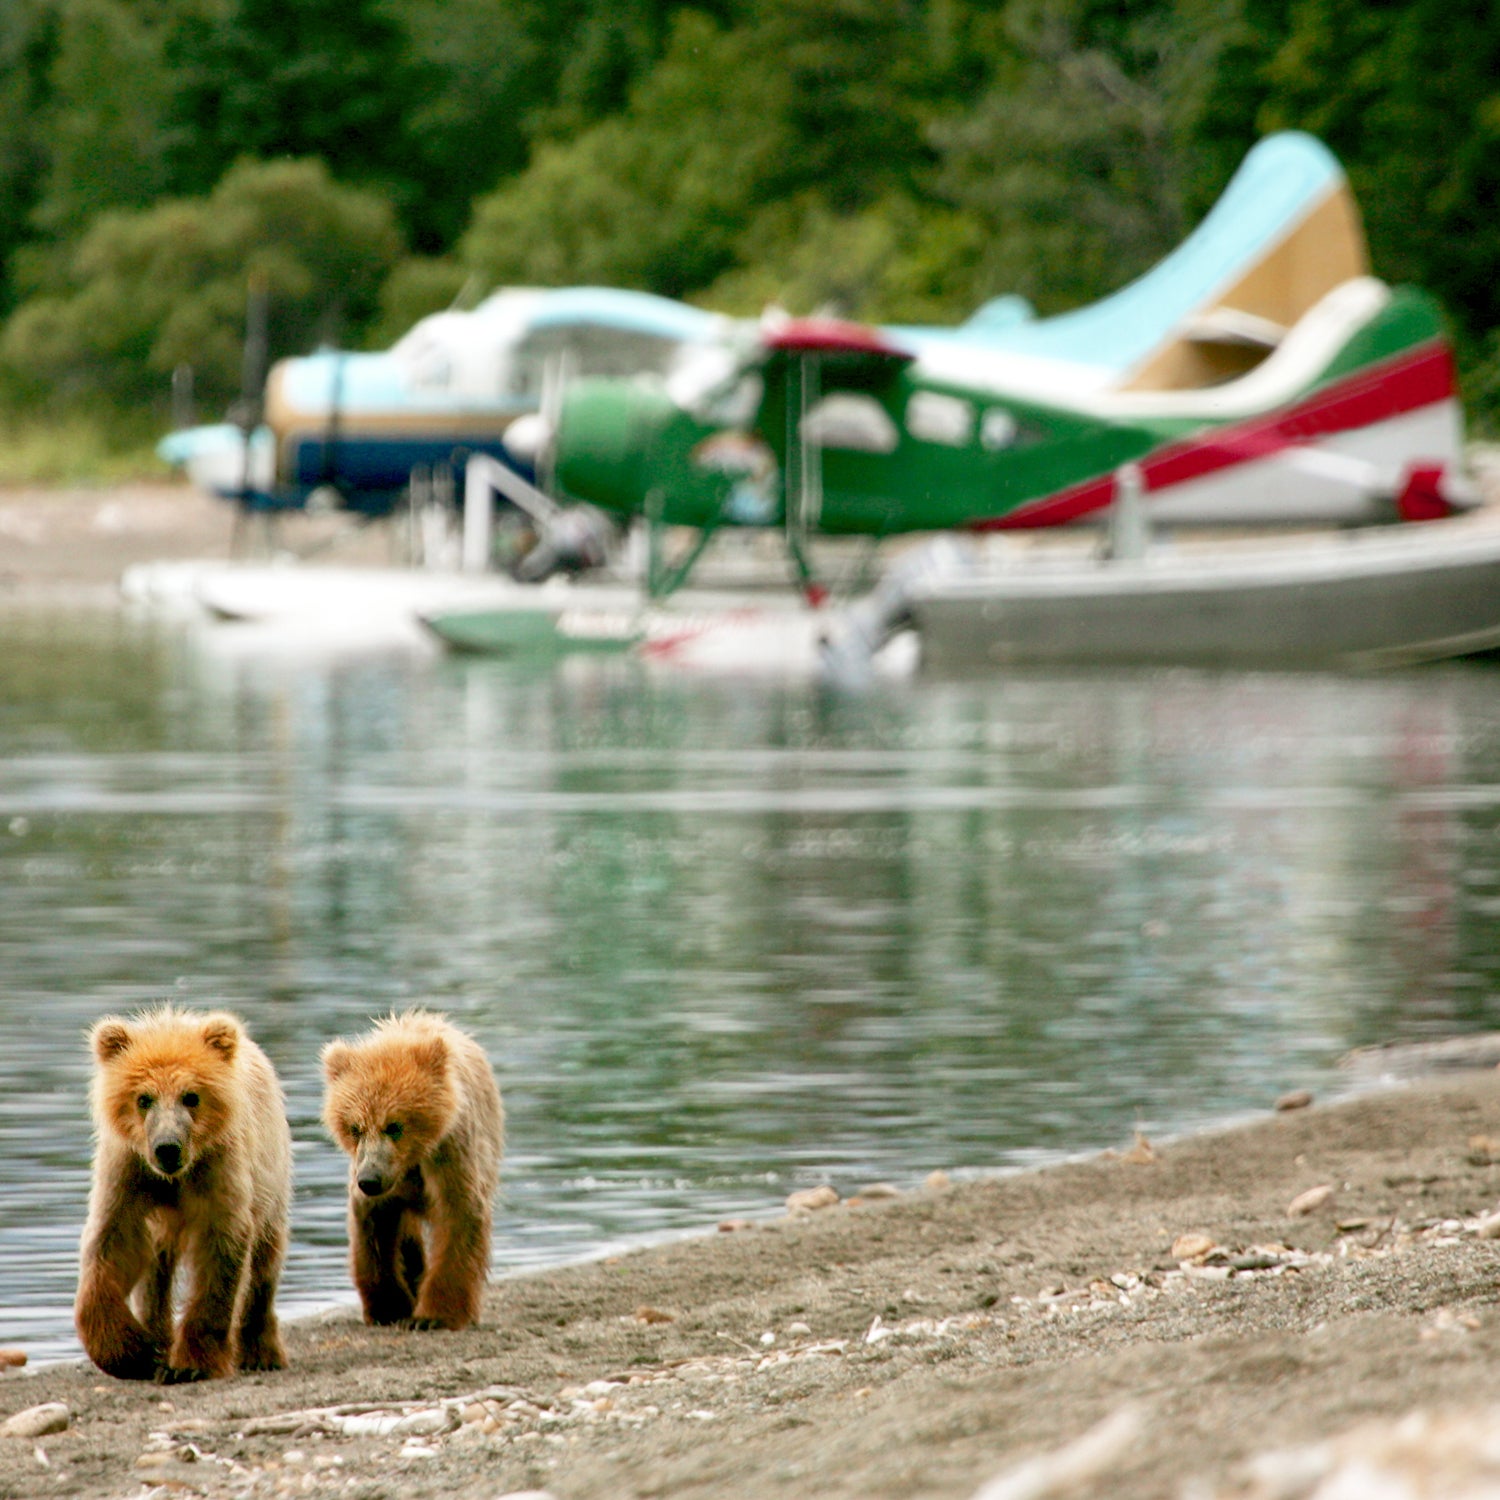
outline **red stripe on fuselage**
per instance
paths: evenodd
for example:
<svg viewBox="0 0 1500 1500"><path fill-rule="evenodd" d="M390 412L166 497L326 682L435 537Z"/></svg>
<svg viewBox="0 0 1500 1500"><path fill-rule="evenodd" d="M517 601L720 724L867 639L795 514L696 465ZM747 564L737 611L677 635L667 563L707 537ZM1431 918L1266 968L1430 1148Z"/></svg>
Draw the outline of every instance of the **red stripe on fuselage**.
<svg viewBox="0 0 1500 1500"><path fill-rule="evenodd" d="M1429 343L1318 390L1306 401L1247 422L1210 429L1206 434L1165 444L1140 462L1147 494L1241 464L1262 459L1336 433L1353 430L1452 398L1457 393L1453 357L1446 342ZM1111 472L1023 504L1005 515L972 522L970 529L979 531L1065 524L1111 504L1116 483Z"/></svg>

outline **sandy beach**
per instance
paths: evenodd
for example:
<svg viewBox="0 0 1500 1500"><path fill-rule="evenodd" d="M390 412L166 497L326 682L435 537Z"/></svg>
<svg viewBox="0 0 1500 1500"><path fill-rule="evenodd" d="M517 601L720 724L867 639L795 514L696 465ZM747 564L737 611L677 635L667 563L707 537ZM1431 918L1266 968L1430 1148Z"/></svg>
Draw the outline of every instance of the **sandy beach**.
<svg viewBox="0 0 1500 1500"><path fill-rule="evenodd" d="M120 576L131 565L161 560L226 559L264 541L263 536L236 535L234 507L183 483L143 481L101 487L43 488L0 488L0 604L56 601L109 603L117 599ZM362 528L347 518L295 516L280 523L272 545L352 564L389 563L390 549L384 527Z"/></svg>
<svg viewBox="0 0 1500 1500"><path fill-rule="evenodd" d="M480 1327L456 1334L367 1329L349 1309L289 1328L290 1369L185 1388L116 1382L80 1364L0 1373L0 1423L19 1416L16 1433L0 1435L0 1497L331 1496L491 1499L534 1490L564 1500L661 1496L1006 1500L1062 1494L1209 1500L1496 1494L1500 1477L1500 1177L1500 1084L1492 1056L1470 1050L1465 1070L1444 1070L1333 1102L1313 1101L1179 1143L1120 1141L1096 1156L1035 1172L896 1192L840 1182L837 1201L760 1222L712 1224L682 1242L491 1283ZM232 522L227 508L176 485L135 485L101 491L0 493L0 600L110 597L122 566L157 557L227 556Z"/></svg>
<svg viewBox="0 0 1500 1500"><path fill-rule="evenodd" d="M538 1489L565 1500L645 1496L938 1497L1004 1496L1267 1497L1318 1493L1286 1483L1286 1465L1317 1479L1346 1451L1365 1459L1386 1444L1398 1462L1416 1410L1449 1426L1442 1445L1418 1444L1421 1462L1468 1463L1494 1484L1496 1459L1479 1451L1500 1369L1500 1252L1490 1215L1500 1198L1500 1081L1489 1068L1288 1111L1168 1146L1139 1142L1047 1170L841 1202L599 1261L492 1283L480 1327L454 1334L367 1329L347 1310L292 1327L289 1370L184 1388L118 1382L76 1365L0 1377L0 1415L60 1402L68 1425L51 1436L0 1438L0 1495L493 1497ZM1257 1478L1246 1462L1286 1448L1277 1482ZM1356 1428L1345 1449L1306 1447ZM1456 1481L1410 1494L1468 1495Z"/></svg>

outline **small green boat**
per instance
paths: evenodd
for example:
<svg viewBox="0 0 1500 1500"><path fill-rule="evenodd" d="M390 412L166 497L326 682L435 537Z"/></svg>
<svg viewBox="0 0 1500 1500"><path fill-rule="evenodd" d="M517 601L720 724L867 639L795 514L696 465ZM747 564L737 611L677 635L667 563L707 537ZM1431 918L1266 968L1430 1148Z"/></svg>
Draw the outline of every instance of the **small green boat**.
<svg viewBox="0 0 1500 1500"><path fill-rule="evenodd" d="M537 657L570 653L620 653L640 644L645 637L646 627L640 599L623 597L616 600L580 601L576 599L521 601L512 606L437 609L419 616L423 623L453 651Z"/></svg>

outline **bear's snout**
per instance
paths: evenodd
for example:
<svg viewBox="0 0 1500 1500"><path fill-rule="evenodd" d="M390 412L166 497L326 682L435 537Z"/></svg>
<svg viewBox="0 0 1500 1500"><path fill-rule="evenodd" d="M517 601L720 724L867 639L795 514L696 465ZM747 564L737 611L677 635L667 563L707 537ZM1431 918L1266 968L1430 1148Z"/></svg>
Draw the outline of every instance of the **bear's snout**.
<svg viewBox="0 0 1500 1500"><path fill-rule="evenodd" d="M390 1191L401 1175L400 1165L391 1142L382 1135L369 1134L361 1140L355 1153L352 1169L352 1177L360 1193L366 1198L377 1198Z"/></svg>
<svg viewBox="0 0 1500 1500"><path fill-rule="evenodd" d="M147 1141L149 1165L160 1174L169 1178L177 1176L188 1166L191 1155L191 1121L184 1118L184 1111L159 1106L151 1111L147 1123Z"/></svg>

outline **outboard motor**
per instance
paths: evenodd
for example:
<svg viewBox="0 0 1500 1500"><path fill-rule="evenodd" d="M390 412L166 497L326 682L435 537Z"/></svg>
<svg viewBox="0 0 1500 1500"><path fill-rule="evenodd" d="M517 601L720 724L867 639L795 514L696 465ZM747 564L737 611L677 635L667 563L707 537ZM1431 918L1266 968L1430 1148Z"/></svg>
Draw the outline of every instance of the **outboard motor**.
<svg viewBox="0 0 1500 1500"><path fill-rule="evenodd" d="M513 573L519 582L538 582L560 573L576 575L607 563L620 534L617 522L604 512L590 505L580 504L560 508L542 524L540 539L514 566Z"/></svg>
<svg viewBox="0 0 1500 1500"><path fill-rule="evenodd" d="M831 681L857 682L869 674L874 656L902 629L910 625L910 600L923 584L939 578L947 579L974 571L978 564L972 546L966 538L945 534L903 557L889 569L873 591L831 618L821 642L824 670Z"/></svg>

